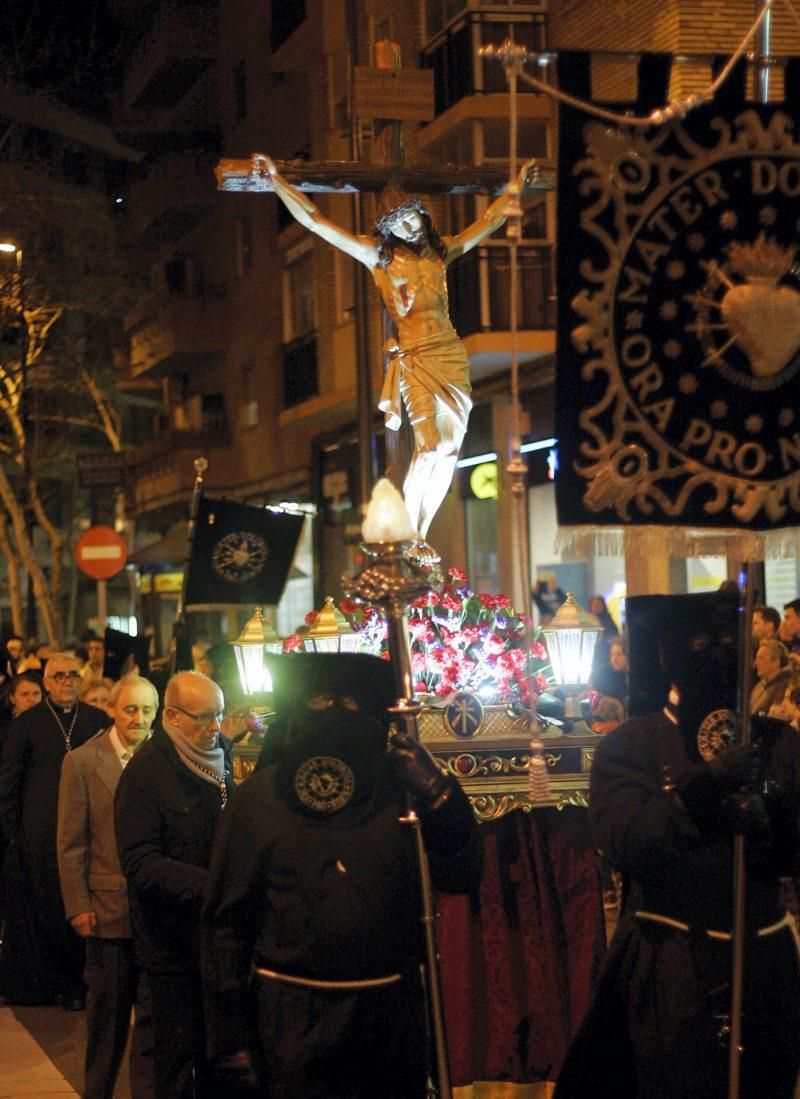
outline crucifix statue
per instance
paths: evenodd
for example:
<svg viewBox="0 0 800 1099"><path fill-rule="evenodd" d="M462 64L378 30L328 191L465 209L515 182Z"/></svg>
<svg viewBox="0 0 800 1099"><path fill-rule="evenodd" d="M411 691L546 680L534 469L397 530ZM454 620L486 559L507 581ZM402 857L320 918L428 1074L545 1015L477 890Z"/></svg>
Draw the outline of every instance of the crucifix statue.
<svg viewBox="0 0 800 1099"><path fill-rule="evenodd" d="M240 162L223 162L218 171L223 189L274 190L300 224L364 265L370 273L397 335L384 346L386 373L379 404L389 430L399 430L403 402L414 437L414 450L403 484L406 506L420 541L421 556L433 553L425 542L428 529L450 486L472 406L468 353L450 321L446 273L448 266L500 227L510 215L520 216L519 196L526 188L543 189L538 165L526 161L509 188L500 188L497 169L416 169L404 167L398 121L390 121L390 162L379 166L306 164L292 172L295 182L290 182L267 155L255 153L248 165L247 180L262 180L262 187L244 186ZM479 218L454 236L440 236L422 199L405 191L409 184L422 191L502 191ZM375 229L371 235L352 233L327 219L307 195L308 190L380 190Z"/></svg>

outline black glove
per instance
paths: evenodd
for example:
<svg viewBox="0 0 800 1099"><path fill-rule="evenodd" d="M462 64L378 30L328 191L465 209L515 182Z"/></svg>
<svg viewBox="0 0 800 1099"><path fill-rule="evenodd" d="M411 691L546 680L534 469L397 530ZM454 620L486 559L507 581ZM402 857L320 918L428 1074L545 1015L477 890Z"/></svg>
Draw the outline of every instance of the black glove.
<svg viewBox="0 0 800 1099"><path fill-rule="evenodd" d="M388 752L390 763L398 780L416 799L421 811L438 808L447 797L452 785L450 778L442 771L430 753L410 735L397 731L391 736Z"/></svg>
<svg viewBox="0 0 800 1099"><path fill-rule="evenodd" d="M759 795L744 791L738 791L727 794L723 801L723 810L732 833L755 838L764 836L769 826L769 817L764 799Z"/></svg>
<svg viewBox="0 0 800 1099"><path fill-rule="evenodd" d="M742 790L748 791L757 788L759 779L760 759L758 745L738 745L724 750L705 765L700 765L677 785L676 792L685 810L696 823L701 824L720 819L720 814L723 809L722 816L735 831L741 831L738 826L734 827L733 821L737 816L737 811L728 812L720 796Z"/></svg>
<svg viewBox="0 0 800 1099"><path fill-rule="evenodd" d="M753 789L758 786L760 766L759 746L752 744L734 746L721 751L708 762L708 766L718 786L725 790Z"/></svg>
<svg viewBox="0 0 800 1099"><path fill-rule="evenodd" d="M212 1067L215 1080L219 1086L221 1094L232 1099L246 1099L264 1094L258 1055L249 1049L241 1049L213 1060Z"/></svg>

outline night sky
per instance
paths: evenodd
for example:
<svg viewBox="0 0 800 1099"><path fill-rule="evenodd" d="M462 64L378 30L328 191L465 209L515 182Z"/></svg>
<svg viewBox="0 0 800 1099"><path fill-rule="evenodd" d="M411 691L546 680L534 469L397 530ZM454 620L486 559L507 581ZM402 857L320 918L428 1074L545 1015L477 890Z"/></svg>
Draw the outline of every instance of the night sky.
<svg viewBox="0 0 800 1099"><path fill-rule="evenodd" d="M0 61L2 79L32 90L41 90L62 103L100 119L107 118L107 96L119 85L121 51L126 29L109 13L107 0L16 0L0 0ZM143 7L132 0L130 8Z"/></svg>

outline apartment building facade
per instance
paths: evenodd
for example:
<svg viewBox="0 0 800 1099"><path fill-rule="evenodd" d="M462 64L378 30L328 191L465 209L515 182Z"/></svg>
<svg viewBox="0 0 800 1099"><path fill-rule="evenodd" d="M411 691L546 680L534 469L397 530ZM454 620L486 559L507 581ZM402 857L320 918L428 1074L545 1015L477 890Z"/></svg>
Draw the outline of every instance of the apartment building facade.
<svg viewBox="0 0 800 1099"><path fill-rule="evenodd" d="M360 339L367 346L372 409L383 379L381 306L372 285L359 317L356 264L294 223L273 194L222 192L213 173L220 160L265 152L279 162L371 161L375 125L352 114L352 68L374 64L374 44L386 38L400 45L403 66L434 71L434 119L404 124L405 159L418 165L509 166L509 100L503 66L479 54L480 47L512 38L536 51L571 47L607 51L656 49L691 54L732 51L752 18L752 6L740 0L722 9L710 2L628 3L485 3L480 0L283 0L270 6L248 0L153 0L140 20L138 44L129 55L118 131L148 153L145 171L127 193L128 238L150 276L150 291L125 318L130 351L126 383L158 396L162 404L152 439L130 454L130 498L140 530L161 533L185 518L194 478L193 459L202 452L209 460L207 490L258 503L289 503L310 513L298 577L290 582L279 624L285 629L337 587L340 574L354 563L360 518L357 358ZM475 407L453 487L429 534L448 563L463 567L481 590L518 590L509 548L511 521L506 465L510 430L510 248L502 229L452 269L451 314L472 362ZM586 598L595 591L621 598L627 581L636 590L696 590L717 586L730 569L728 561L561 560L555 552L553 389L555 370L554 195L543 193L527 199L519 255L518 347L524 441L528 445L530 581L548 578ZM554 157L555 108L550 98L522 87L518 96L518 156ZM455 233L485 209L487 195L432 195L430 205L441 232ZM325 216L353 230L371 231L375 195L362 194L359 227L353 193L314 195ZM624 93L633 55L598 60L597 97ZM373 478L395 454L376 410L372 425ZM793 48L796 30L776 17L773 42L776 52ZM706 62L676 70L685 90L706 79Z"/></svg>

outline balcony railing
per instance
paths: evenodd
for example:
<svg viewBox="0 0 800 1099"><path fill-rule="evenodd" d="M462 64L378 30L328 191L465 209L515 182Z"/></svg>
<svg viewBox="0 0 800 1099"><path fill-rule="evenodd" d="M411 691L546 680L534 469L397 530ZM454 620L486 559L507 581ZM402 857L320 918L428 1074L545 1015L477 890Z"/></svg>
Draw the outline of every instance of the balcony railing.
<svg viewBox="0 0 800 1099"><path fill-rule="evenodd" d="M228 427L204 430L179 430L174 428L159 433L145 443L130 452L128 462L128 488L131 504L142 514L168 504L184 501L190 496L194 482L193 460L199 454L207 455L213 468L226 468L233 481L236 473L230 468L235 459L231 449L232 437Z"/></svg>
<svg viewBox="0 0 800 1099"><path fill-rule="evenodd" d="M482 245L467 253L454 263L447 273L451 317L456 330L462 338L482 331L509 331L511 324L511 248L503 242ZM518 330L540 330L555 327L555 304L552 298L552 256L550 245L518 245L517 250L518 280L517 324Z"/></svg>
<svg viewBox="0 0 800 1099"><path fill-rule="evenodd" d="M130 188L127 210L127 231L129 239L138 244L172 242L188 231L214 206L218 199L213 170L216 153L181 154L172 151L154 163L144 178L133 183Z"/></svg>
<svg viewBox="0 0 800 1099"><path fill-rule="evenodd" d="M126 316L125 326L130 334L130 366L132 379L152 371L154 377L167 374L181 367L188 369L199 362L224 353L228 338L228 322L226 304L222 299L197 298L153 293Z"/></svg>
<svg viewBox="0 0 800 1099"><path fill-rule="evenodd" d="M540 13L522 13L514 19L498 20L496 13L490 18L488 12L470 9L455 19L426 46L422 54L423 67L433 68L435 107L437 116L468 95L508 91L504 67L496 60L482 58L479 53L480 47L501 44L513 34L515 42L532 50L543 50L545 43L545 28L544 15ZM521 82L517 85L519 92L532 92L529 86Z"/></svg>
<svg viewBox="0 0 800 1099"><path fill-rule="evenodd" d="M310 398L318 395L318 363L316 334L309 334L284 345L283 350L283 384L284 408L290 408Z"/></svg>

